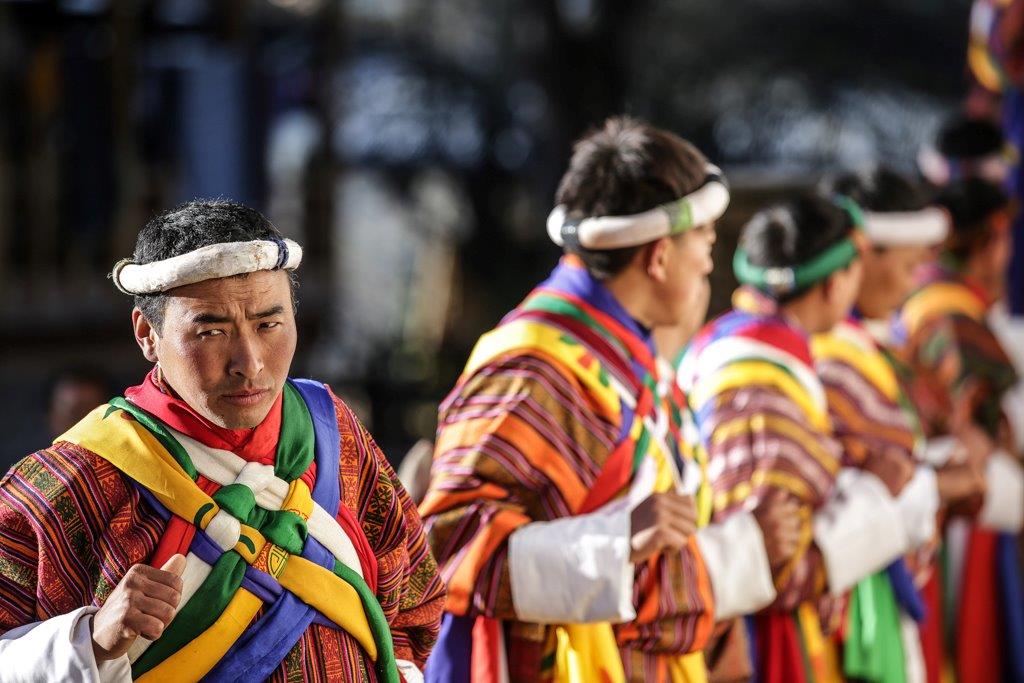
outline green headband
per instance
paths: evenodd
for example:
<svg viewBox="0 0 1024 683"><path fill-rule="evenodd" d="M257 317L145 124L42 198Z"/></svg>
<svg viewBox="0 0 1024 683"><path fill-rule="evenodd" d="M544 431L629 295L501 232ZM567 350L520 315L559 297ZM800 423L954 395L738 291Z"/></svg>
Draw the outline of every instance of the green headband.
<svg viewBox="0 0 1024 683"><path fill-rule="evenodd" d="M751 264L745 250L741 247L737 247L733 261L734 272L740 283L751 286L777 297L804 289L825 279L835 272L847 267L859 256L860 252L855 236L861 232L864 221L860 207L848 197L839 196L834 198L835 203L847 212L855 227L851 234L803 264L792 267L764 267Z"/></svg>

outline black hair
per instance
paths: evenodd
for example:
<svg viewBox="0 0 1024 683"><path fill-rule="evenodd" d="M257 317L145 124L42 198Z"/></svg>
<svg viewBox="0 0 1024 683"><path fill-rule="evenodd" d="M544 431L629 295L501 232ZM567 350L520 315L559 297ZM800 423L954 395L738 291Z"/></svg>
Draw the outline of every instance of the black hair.
<svg viewBox="0 0 1024 683"><path fill-rule="evenodd" d="M930 198L924 189L890 168L883 166L876 166L856 172L845 173L826 180L821 187L822 193L828 196L842 195L850 198L865 210L879 212L895 212L916 211L927 208Z"/></svg>
<svg viewBox="0 0 1024 683"><path fill-rule="evenodd" d="M614 117L576 142L569 167L560 182L556 195L556 204L565 206L567 218L578 219L595 216L616 216L637 214L675 200L697 189L704 182L707 159L694 146L673 134L630 117ZM623 271L644 245L610 250L589 250L577 245L566 245L566 250L579 256L593 276L599 279L606 279Z"/></svg>
<svg viewBox="0 0 1024 683"><path fill-rule="evenodd" d="M945 157L959 160L976 158L1001 152L1005 144L1002 129L995 123L987 119L970 118L965 116L957 116L946 123L940 130L936 139L936 149Z"/></svg>
<svg viewBox="0 0 1024 683"><path fill-rule="evenodd" d="M236 202L218 199L191 201L154 217L143 227L138 236L133 257L135 263L144 264L163 260L184 254L206 246L230 242L241 242L264 239L282 240L281 234L271 222L259 212ZM134 303L157 332L161 331L168 293L135 295ZM297 280L293 273L289 272L293 303L296 307Z"/></svg>
<svg viewBox="0 0 1024 683"><path fill-rule="evenodd" d="M788 268L798 266L808 262L845 238L855 226L850 214L830 199L819 194L806 193L758 211L743 228L739 243L744 250L750 263L755 266L771 268ZM779 304L797 299L807 292L810 288L802 288L776 298Z"/></svg>
<svg viewBox="0 0 1024 683"><path fill-rule="evenodd" d="M971 254L987 245L991 238L993 228L989 221L993 214L1009 207L1010 201L1005 191L995 184L979 178L969 178L952 183L941 190L936 201L949 212L952 224L952 230L946 244L947 252L960 261L966 260Z"/></svg>
<svg viewBox="0 0 1024 683"><path fill-rule="evenodd" d="M98 388L103 396L109 396L113 394L113 384L109 376L103 370L91 365L83 364L63 367L59 369L46 378L43 388L44 390L45 410L49 411L58 386L64 383L83 385L88 385Z"/></svg>

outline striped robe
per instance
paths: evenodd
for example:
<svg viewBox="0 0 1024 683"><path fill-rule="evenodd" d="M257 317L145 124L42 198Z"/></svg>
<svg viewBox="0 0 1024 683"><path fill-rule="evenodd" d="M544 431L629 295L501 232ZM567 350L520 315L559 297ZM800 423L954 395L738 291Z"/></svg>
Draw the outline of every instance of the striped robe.
<svg viewBox="0 0 1024 683"><path fill-rule="evenodd" d="M828 680L835 665L832 654L823 640L820 617L831 622L837 604L826 597L826 577L823 560L812 539L811 515L830 497L840 465L840 446L831 436L824 389L813 368L808 338L780 318L756 309L744 288L733 301L740 307L711 322L695 337L679 366L679 381L693 408L701 442L708 456L708 473L714 496L714 521L724 520L740 510L750 511L768 496L787 495L799 502L804 523L798 552L776 577L778 596L774 604L752 619L756 669L763 678L796 676ZM811 670L805 672L795 638L809 655Z"/></svg>
<svg viewBox="0 0 1024 683"><path fill-rule="evenodd" d="M448 611L455 615L481 616L502 621L509 677L513 681L537 681L550 674L542 664L553 637L553 627L518 621L512 599L508 558L508 537L515 529L532 522L555 520L575 515L623 435L623 414L598 398L592 385L581 380L588 372L613 374L637 361L626 352L607 366L590 344L565 329L552 326L553 336L547 347L522 348L498 356L467 373L441 405L431 486L421 507L431 543L449 587ZM669 681L669 659L702 649L709 635L713 610L707 574L694 542L685 550L668 553L636 569L634 591L637 621L613 627L627 681ZM593 295L590 302L631 331L631 343L650 348L649 335L632 320L605 289L578 268L568 275ZM578 368L556 346L567 343L579 350ZM556 270L553 280L566 273L566 262Z"/></svg>
<svg viewBox="0 0 1024 683"><path fill-rule="evenodd" d="M920 288L907 299L895 324L894 336L902 343L901 354L913 373L911 395L928 437L949 435L965 419L981 429L1000 445L1008 425L1002 409L1003 395L1019 380L1012 362L986 320L992 302L980 287L952 269L935 266L928 272ZM1024 680L1024 605L1020 599L1019 542L1012 536L972 527L967 542L959 583L951 572L945 571L946 591L961 598L946 618L954 623L951 649L957 672L964 681ZM981 508L981 500L950 512L970 516Z"/></svg>
<svg viewBox="0 0 1024 683"><path fill-rule="evenodd" d="M132 564L148 562L167 524L140 497L138 490L111 464L90 451L66 442L59 442L20 461L0 481L0 632L69 612L83 606L102 604ZM378 562L378 598L391 627L396 656L423 665L436 638L445 591L426 541L418 514L388 462L350 409L335 397L341 443L339 471L343 504L361 524ZM275 681L374 681L377 673L362 647L347 633L313 623L269 679Z"/></svg>

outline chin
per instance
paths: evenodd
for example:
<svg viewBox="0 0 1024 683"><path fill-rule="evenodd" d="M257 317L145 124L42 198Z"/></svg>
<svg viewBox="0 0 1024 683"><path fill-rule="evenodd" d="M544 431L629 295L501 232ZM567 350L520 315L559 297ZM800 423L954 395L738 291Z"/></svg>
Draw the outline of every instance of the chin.
<svg viewBox="0 0 1024 683"><path fill-rule="evenodd" d="M227 429L251 429L257 426L266 418L273 403L269 403L265 406L256 406L244 408L239 408L232 406L220 410L216 416L216 420L219 425Z"/></svg>

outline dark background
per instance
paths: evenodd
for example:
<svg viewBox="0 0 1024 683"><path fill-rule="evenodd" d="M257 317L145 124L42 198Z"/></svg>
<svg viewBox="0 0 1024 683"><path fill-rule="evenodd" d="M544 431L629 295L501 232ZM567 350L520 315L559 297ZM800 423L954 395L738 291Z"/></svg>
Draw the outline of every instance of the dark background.
<svg viewBox="0 0 1024 683"><path fill-rule="evenodd" d="M395 462L415 439L434 432L436 404L451 386L474 341L556 263L542 226L574 138L612 113L630 113L683 134L726 169L734 186L734 204L722 222L717 263L728 263L738 227L756 207L790 188L813 183L824 173L881 160L911 172L918 149L963 101L968 4L965 0L729 0L725 2L560 0L295 0L257 1L0 0L0 434L0 469L50 440L44 421L46 379L65 366L87 364L108 373L116 390L139 381L147 368L130 337L129 303L104 277L115 260L130 253L136 231L152 213L195 197L229 197L257 206L307 249L301 274L300 345L293 374L326 380L352 402ZM723 308L733 283L727 267L715 273L712 310Z"/></svg>

